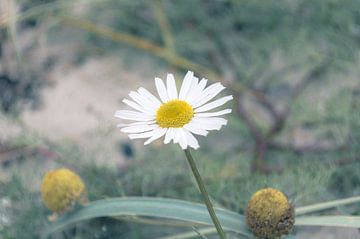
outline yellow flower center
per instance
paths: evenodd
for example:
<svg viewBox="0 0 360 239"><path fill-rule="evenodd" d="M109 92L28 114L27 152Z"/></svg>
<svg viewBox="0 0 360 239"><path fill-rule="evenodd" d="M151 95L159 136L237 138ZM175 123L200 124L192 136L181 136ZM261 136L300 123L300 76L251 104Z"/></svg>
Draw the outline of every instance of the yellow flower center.
<svg viewBox="0 0 360 239"><path fill-rule="evenodd" d="M66 210L67 207L71 206L72 203L80 199L85 190L85 186L82 180L77 174L70 170L65 168L61 168L53 171L48 172L44 177L42 183L41 190L42 198L44 202L48 208L55 212L60 212Z"/></svg>
<svg viewBox="0 0 360 239"><path fill-rule="evenodd" d="M159 126L163 128L179 128L190 122L190 121L193 117L194 113L193 109L186 101L180 100L171 100L167 102L160 106L156 113L156 121Z"/></svg>

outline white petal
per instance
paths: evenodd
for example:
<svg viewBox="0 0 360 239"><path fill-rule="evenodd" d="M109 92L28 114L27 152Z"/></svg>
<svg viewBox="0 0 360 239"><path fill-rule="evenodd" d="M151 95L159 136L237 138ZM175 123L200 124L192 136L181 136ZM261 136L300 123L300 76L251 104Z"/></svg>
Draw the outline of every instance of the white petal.
<svg viewBox="0 0 360 239"><path fill-rule="evenodd" d="M217 83L213 84L204 89L201 94L199 98L195 100L194 105L195 106L197 107L203 104L199 103L205 100L203 99L206 98L207 98L212 95L213 96L215 96L222 91L222 90L226 88L220 83Z"/></svg>
<svg viewBox="0 0 360 239"><path fill-rule="evenodd" d="M194 73L190 71L188 71L185 76L181 87L179 95L179 99L184 99L186 98L191 85L192 79L193 81Z"/></svg>
<svg viewBox="0 0 360 239"><path fill-rule="evenodd" d="M198 88L199 86L200 91L203 91L205 88L208 80L204 78L202 78L202 79L199 83Z"/></svg>
<svg viewBox="0 0 360 239"><path fill-rule="evenodd" d="M162 104L161 103L158 99L159 98L157 98L147 90L145 88L141 87L138 90L139 93L143 95L157 107L158 107Z"/></svg>
<svg viewBox="0 0 360 239"><path fill-rule="evenodd" d="M195 110L196 113L201 112L207 111L213 109L222 105L234 98L230 95L228 96L226 96L214 101L204 105L196 109Z"/></svg>
<svg viewBox="0 0 360 239"><path fill-rule="evenodd" d="M188 145L193 148L196 149L200 148L199 147L199 145L197 139L189 132L185 130L183 130L184 133L186 137Z"/></svg>
<svg viewBox="0 0 360 239"><path fill-rule="evenodd" d="M214 117L206 118L202 118L194 117L192 121L196 124L202 128L206 130L219 130L222 126L227 124L227 120L222 118Z"/></svg>
<svg viewBox="0 0 360 239"><path fill-rule="evenodd" d="M144 121L131 123L123 124L125 123L119 124L118 123L117 127L126 127L130 126L143 125L148 125L152 124L156 122L155 120L150 120L152 121Z"/></svg>
<svg viewBox="0 0 360 239"><path fill-rule="evenodd" d="M191 105L195 108L201 106L206 103L212 99L223 90L226 88L219 83L215 83L207 88L203 91L202 95L194 105Z"/></svg>
<svg viewBox="0 0 360 239"><path fill-rule="evenodd" d="M167 102L169 99L168 94L165 86L163 82L160 78L155 78L155 84L159 95L163 103Z"/></svg>
<svg viewBox="0 0 360 239"><path fill-rule="evenodd" d="M143 108L143 107L132 101L127 99L123 99L123 101L122 102L126 104L134 109L135 109L144 113L151 115L155 115L155 112L151 110Z"/></svg>
<svg viewBox="0 0 360 239"><path fill-rule="evenodd" d="M137 103L144 108L148 109L152 111L156 111L158 107L154 102L150 101L143 95L137 92L133 91L132 90L129 94L130 97Z"/></svg>
<svg viewBox="0 0 360 239"><path fill-rule="evenodd" d="M134 91L130 91L129 95L132 99L133 100L138 104L141 106L145 106L147 103L143 97L141 97L139 93Z"/></svg>
<svg viewBox="0 0 360 239"><path fill-rule="evenodd" d="M180 128L179 135L180 136L179 139L179 143L182 149L186 149L188 144L187 142L187 138L183 129Z"/></svg>
<svg viewBox="0 0 360 239"><path fill-rule="evenodd" d="M195 134L205 136L208 134L208 131L203 128L201 124L197 124L196 122L191 121L191 122L183 126L183 128L184 128L189 131Z"/></svg>
<svg viewBox="0 0 360 239"><path fill-rule="evenodd" d="M188 101L188 100L191 96L192 95L197 92L198 92L197 87L198 89L199 79L197 77L193 76L190 87L189 86L189 90L187 94L187 95L184 100Z"/></svg>
<svg viewBox="0 0 360 239"><path fill-rule="evenodd" d="M181 135L181 129L179 128L173 128L174 137L173 140L174 143L179 143L179 142Z"/></svg>
<svg viewBox="0 0 360 239"><path fill-rule="evenodd" d="M137 134L130 134L127 136L131 139L135 139L146 138L152 137L154 133L154 129L153 131L146 132Z"/></svg>
<svg viewBox="0 0 360 239"><path fill-rule="evenodd" d="M140 133L153 130L159 126L155 125L136 125L134 126L128 126L120 129L121 132L128 133Z"/></svg>
<svg viewBox="0 0 360 239"><path fill-rule="evenodd" d="M117 111L116 112L114 116L116 116L115 117L127 120L141 121L145 121L152 120L155 118L152 116L150 116L147 114L140 112L128 110L119 110Z"/></svg>
<svg viewBox="0 0 360 239"><path fill-rule="evenodd" d="M174 132L173 128L169 128L166 133L164 141L164 144L168 144L172 139L173 141L174 136Z"/></svg>
<svg viewBox="0 0 360 239"><path fill-rule="evenodd" d="M203 78L195 88L190 91L186 100L186 101L190 103L190 105L193 105L197 100L199 98L203 95L203 91L206 85L207 81L208 80Z"/></svg>
<svg viewBox="0 0 360 239"><path fill-rule="evenodd" d="M177 99L178 97L178 96L175 80L173 74L168 74L167 77L167 90L170 101L172 99Z"/></svg>
<svg viewBox="0 0 360 239"><path fill-rule="evenodd" d="M198 117L211 117L224 115L232 112L232 110L230 109L227 109L223 110L215 112L200 113L196 113L195 116Z"/></svg>
<svg viewBox="0 0 360 239"><path fill-rule="evenodd" d="M158 128L153 131L153 136L147 140L144 144L145 145L149 144L155 140L161 137L166 133L167 129L168 128Z"/></svg>

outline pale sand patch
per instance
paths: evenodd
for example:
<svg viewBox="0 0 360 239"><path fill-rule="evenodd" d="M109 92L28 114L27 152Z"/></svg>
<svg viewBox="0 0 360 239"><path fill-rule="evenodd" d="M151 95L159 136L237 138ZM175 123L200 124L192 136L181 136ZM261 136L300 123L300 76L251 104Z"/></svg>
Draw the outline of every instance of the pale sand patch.
<svg viewBox="0 0 360 239"><path fill-rule="evenodd" d="M155 87L152 83L152 78L146 78L140 74L126 69L119 60L111 57L103 57L101 58L90 59L81 65L77 66L71 66L65 63L57 67L46 76L52 85L44 88L41 92L41 97L43 104L38 110L25 110L21 117L25 125L30 129L35 131L40 135L54 142L68 141L76 143L84 150L84 154L88 155L99 163L122 164L123 160L123 156L119 153L119 141L126 141L128 136L118 131L116 126L120 120L114 117L115 111L126 106L120 101L127 96L130 90L135 90L141 86L146 87L153 92Z"/></svg>
<svg viewBox="0 0 360 239"><path fill-rule="evenodd" d="M113 117L115 110L119 108L121 100L126 96L133 83L139 81L139 76L125 70L111 58L102 58L98 59L92 59L77 68L76 67L70 68L64 65L60 68L55 68L55 70L49 74L49 80L55 84L52 87L44 88L41 93L41 97L44 103L40 110L32 111L28 110L23 113L22 118L24 123L41 134L52 140L59 140L66 139L79 140L90 130L95 129L104 124L111 124L116 125L116 119Z"/></svg>

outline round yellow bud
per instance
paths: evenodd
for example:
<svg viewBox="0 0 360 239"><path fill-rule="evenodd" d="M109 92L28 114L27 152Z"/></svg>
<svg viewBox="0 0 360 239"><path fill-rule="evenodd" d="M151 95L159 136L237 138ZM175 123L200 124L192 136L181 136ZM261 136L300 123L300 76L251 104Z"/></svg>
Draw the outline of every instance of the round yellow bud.
<svg viewBox="0 0 360 239"><path fill-rule="evenodd" d="M43 201L49 209L55 212L62 212L70 207L84 195L85 186L82 180L77 174L70 170L65 168L54 170L47 173L44 177L42 182L41 191Z"/></svg>
<svg viewBox="0 0 360 239"><path fill-rule="evenodd" d="M252 196L248 204L246 211L246 221L249 228L253 233L256 236L260 238L269 239L279 238L281 236L287 234L291 231L295 221L294 211L294 207L290 204L286 196L281 192L275 189L271 188L267 188L258 191Z"/></svg>

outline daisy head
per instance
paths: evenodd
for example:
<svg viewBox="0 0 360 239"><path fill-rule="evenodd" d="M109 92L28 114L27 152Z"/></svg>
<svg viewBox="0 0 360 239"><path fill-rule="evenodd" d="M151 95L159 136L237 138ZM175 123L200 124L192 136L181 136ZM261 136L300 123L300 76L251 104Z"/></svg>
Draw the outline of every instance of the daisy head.
<svg viewBox="0 0 360 239"><path fill-rule="evenodd" d="M216 83L206 87L207 79L199 79L195 77L193 72L188 71L184 78L179 93L177 89L174 77L171 73L167 75L166 84L159 78L155 78L155 84L160 100L147 90L141 87L136 91L131 91L129 94L130 99L125 99L122 101L133 109L131 110L120 110L115 113L115 117L134 122L118 124L121 132L128 133L129 139L138 139L142 138L147 139L144 144L146 145L164 136L164 143L166 144L172 141L179 144L185 150L188 146L195 149L199 148L198 142L194 135L199 135L206 136L210 130L218 130L227 123L227 120L218 116L224 115L230 113L232 109L226 109L213 112L208 112L214 109L221 106L233 98L231 95L225 96L216 100L212 99L226 88L220 83Z"/></svg>

